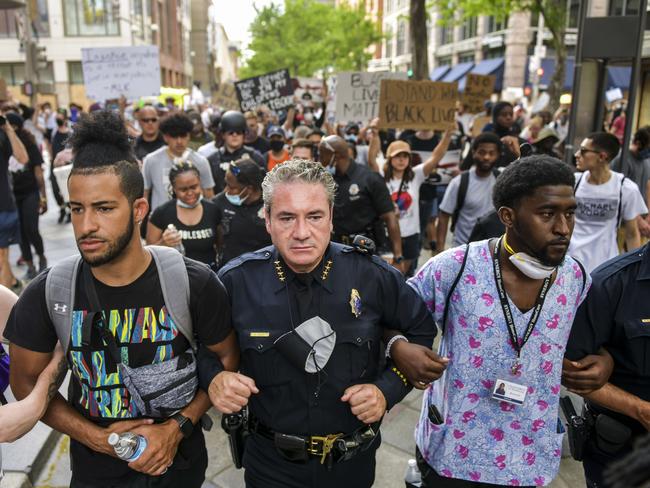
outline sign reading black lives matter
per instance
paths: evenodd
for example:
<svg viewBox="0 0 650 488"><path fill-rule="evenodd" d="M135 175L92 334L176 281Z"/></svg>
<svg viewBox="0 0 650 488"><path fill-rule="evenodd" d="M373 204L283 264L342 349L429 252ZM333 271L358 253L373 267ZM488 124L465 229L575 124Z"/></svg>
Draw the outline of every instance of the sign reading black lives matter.
<svg viewBox="0 0 650 488"><path fill-rule="evenodd" d="M254 110L260 106L265 105L272 110L279 110L284 109L293 105L293 98L294 90L292 82L287 69L283 69L277 71L235 82L238 97L242 111Z"/></svg>
<svg viewBox="0 0 650 488"><path fill-rule="evenodd" d="M430 130L443 130L455 127L456 102L459 98L457 82L450 83L426 81L413 81L389 80L383 79L381 84L379 110L380 128L394 128Z"/></svg>
<svg viewBox="0 0 650 488"><path fill-rule="evenodd" d="M382 79L407 79L407 74L403 72L342 72L337 74L336 99L336 115L337 121L344 123L352 121L359 121L366 122L377 117L379 110L379 101L380 83Z"/></svg>

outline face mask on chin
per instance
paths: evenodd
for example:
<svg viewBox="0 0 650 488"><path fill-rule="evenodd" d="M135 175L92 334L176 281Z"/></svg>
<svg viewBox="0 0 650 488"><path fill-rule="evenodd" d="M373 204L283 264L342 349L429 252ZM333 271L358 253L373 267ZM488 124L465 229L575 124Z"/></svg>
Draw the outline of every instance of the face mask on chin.
<svg viewBox="0 0 650 488"><path fill-rule="evenodd" d="M503 241L505 250L510 254L509 259L512 264L521 272L526 276L532 279L539 280L547 278L556 270L557 266L551 266L543 264L540 260L524 252L515 252L513 248L508 244L504 235Z"/></svg>
<svg viewBox="0 0 650 488"><path fill-rule="evenodd" d="M193 209L199 206L200 205L203 198L202 194L200 194L195 204L191 205L184 202L179 199L176 200L178 206L182 208L189 209Z"/></svg>

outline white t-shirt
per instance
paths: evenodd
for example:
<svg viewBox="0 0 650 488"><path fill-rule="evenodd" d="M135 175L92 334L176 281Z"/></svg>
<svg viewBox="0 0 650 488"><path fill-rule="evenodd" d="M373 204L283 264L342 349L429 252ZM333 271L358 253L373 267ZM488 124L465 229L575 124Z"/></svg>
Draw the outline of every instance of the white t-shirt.
<svg viewBox="0 0 650 488"><path fill-rule="evenodd" d="M476 173L476 168L472 167L469 171L469 181L466 195L462 206L459 213L455 228L453 240L453 245L456 246L467 243L478 218L488 213L493 209L492 196L492 191L497 178L492 173L486 177L479 177ZM456 208L457 200L462 174L462 173L452 179L447 188L442 202L439 207L440 210L452 216Z"/></svg>
<svg viewBox="0 0 650 488"><path fill-rule="evenodd" d="M394 178L386 183L392 199L399 209L399 222L401 237L407 237L416 234L420 232L419 215L419 201L420 187L425 179L423 166L419 165L413 168L414 176L412 180L403 184L402 189L400 194L401 179ZM399 192L399 199L397 198Z"/></svg>
<svg viewBox="0 0 650 488"><path fill-rule="evenodd" d="M637 185L628 178L623 179L623 174L613 172L608 182L598 185L589 182L589 171L575 174L577 186L576 192L577 207L575 217L575 225L568 253L579 260L589 273L602 263L618 255L617 232L619 213L619 199L622 195L620 218L622 222L633 220L639 215L647 213L648 211Z"/></svg>

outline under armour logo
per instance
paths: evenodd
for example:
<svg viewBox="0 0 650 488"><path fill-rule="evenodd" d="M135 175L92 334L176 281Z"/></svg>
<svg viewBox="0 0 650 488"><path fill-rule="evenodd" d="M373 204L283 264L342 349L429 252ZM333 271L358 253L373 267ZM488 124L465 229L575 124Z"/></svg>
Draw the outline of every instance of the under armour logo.
<svg viewBox="0 0 650 488"><path fill-rule="evenodd" d="M68 308L69 307L65 304L61 303L55 303L54 306L54 312L61 313L66 313Z"/></svg>

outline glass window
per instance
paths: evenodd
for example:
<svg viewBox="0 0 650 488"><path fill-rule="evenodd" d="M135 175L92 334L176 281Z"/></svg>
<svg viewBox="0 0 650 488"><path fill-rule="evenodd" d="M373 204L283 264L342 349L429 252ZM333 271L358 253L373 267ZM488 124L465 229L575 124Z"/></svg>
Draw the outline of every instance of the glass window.
<svg viewBox="0 0 650 488"><path fill-rule="evenodd" d="M68 67L68 80L70 84L84 84L83 74L82 63L77 61L72 61L67 63Z"/></svg>
<svg viewBox="0 0 650 488"><path fill-rule="evenodd" d="M407 53L406 25L406 21L402 19L398 21L397 40L396 55L398 56Z"/></svg>
<svg viewBox="0 0 650 488"><path fill-rule="evenodd" d="M451 25L444 25L440 27L440 45L442 45L449 44L453 42L453 26Z"/></svg>
<svg viewBox="0 0 650 488"><path fill-rule="evenodd" d="M489 33L504 30L507 28L508 17L503 18L499 18L492 16L486 17L486 32Z"/></svg>
<svg viewBox="0 0 650 488"><path fill-rule="evenodd" d="M477 32L478 18L474 17L464 21L461 27L461 39L469 39L477 36Z"/></svg>
<svg viewBox="0 0 650 488"><path fill-rule="evenodd" d="M22 84L25 80L24 63L6 63L4 64L0 64L0 76L5 80L8 85L18 85Z"/></svg>
<svg viewBox="0 0 650 488"><path fill-rule="evenodd" d="M143 0L132 0L131 5L131 27L134 34L135 35L144 40L145 34L144 24L145 10L145 5Z"/></svg>
<svg viewBox="0 0 650 488"><path fill-rule="evenodd" d="M501 58L505 57L505 46L501 46L503 47L493 48L489 48L483 49L483 58L486 59L490 59Z"/></svg>
<svg viewBox="0 0 650 488"><path fill-rule="evenodd" d="M578 26L579 18L580 0L568 0L569 6L568 4L567 27L570 28L577 28Z"/></svg>
<svg viewBox="0 0 650 488"><path fill-rule="evenodd" d="M53 66L52 62L48 62L47 65L46 69L38 71L38 79L40 83L54 83L54 79Z"/></svg>
<svg viewBox="0 0 650 488"><path fill-rule="evenodd" d="M67 36L114 36L119 35L119 3L115 3L110 0L62 0L64 13L65 32Z"/></svg>
<svg viewBox="0 0 650 488"><path fill-rule="evenodd" d="M639 15L640 9L640 0L611 0L609 8L609 16Z"/></svg>
<svg viewBox="0 0 650 488"><path fill-rule="evenodd" d="M442 57L438 57L437 60L437 66L451 66L452 62L452 57L450 56L446 56Z"/></svg>
<svg viewBox="0 0 650 488"><path fill-rule="evenodd" d="M459 54L458 61L459 63L474 62L475 58L475 53L473 52L469 52L467 53L463 53Z"/></svg>
<svg viewBox="0 0 650 488"><path fill-rule="evenodd" d="M384 58L393 58L393 35L391 26L386 26L385 30L386 36L384 43Z"/></svg>
<svg viewBox="0 0 650 488"><path fill-rule="evenodd" d="M16 9L17 10L0 10L0 38L18 38L17 27L18 15L21 11ZM35 28L34 35L36 37L49 37L49 17L47 0L37 0L37 6L38 14L33 23Z"/></svg>

